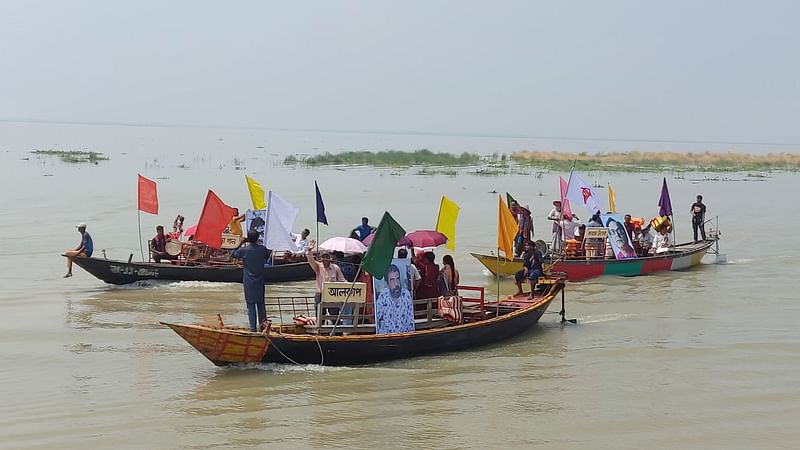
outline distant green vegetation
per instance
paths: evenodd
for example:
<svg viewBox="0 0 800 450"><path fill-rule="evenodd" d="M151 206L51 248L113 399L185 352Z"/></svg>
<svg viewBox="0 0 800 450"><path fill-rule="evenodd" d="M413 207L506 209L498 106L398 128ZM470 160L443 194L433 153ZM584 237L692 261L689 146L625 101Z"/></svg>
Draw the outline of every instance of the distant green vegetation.
<svg viewBox="0 0 800 450"><path fill-rule="evenodd" d="M506 154L494 153L490 155L437 153L424 149L413 151L400 151L390 150L378 152L362 151L348 151L335 154L329 153L313 156L288 155L284 160L284 165L301 164L311 166L364 166L397 168L421 166L416 175L441 175L456 176L459 172L456 168L466 168L461 173L480 176L531 175L535 173L538 178L545 171L569 172L573 166L582 171L630 172L684 172L688 171L711 172L729 172L762 173L777 170L800 171L800 154L778 153L759 155L729 152L725 153L631 152L590 153L534 152L525 151ZM531 168L538 168L538 172L531 172Z"/></svg>
<svg viewBox="0 0 800 450"><path fill-rule="evenodd" d="M429 176L436 175L456 176L459 174L458 170L447 168L430 168L426 167L417 171L417 175Z"/></svg>
<svg viewBox="0 0 800 450"><path fill-rule="evenodd" d="M67 151L61 150L35 150L30 153L37 155L44 156L58 156L63 162L70 163L90 163L97 164L99 161L108 160L109 158L101 153L90 151L77 151L71 150Z"/></svg>
<svg viewBox="0 0 800 450"><path fill-rule="evenodd" d="M535 152L515 152L511 157L516 163L563 172L570 170L574 163L581 170L619 171L626 172L694 171L713 172L736 172L782 170L800 171L800 154L778 153L759 155L729 152L717 153L706 152L702 153L654 152L624 152L598 153L591 155L587 153Z"/></svg>
<svg viewBox="0 0 800 450"><path fill-rule="evenodd" d="M354 165L384 167L406 167L419 165L432 166L446 166L446 167L475 165L481 160L480 155L465 152L459 155L447 153L436 153L426 149L412 151L402 151L390 150L377 152L365 151L348 151L335 154L329 153L302 158L294 155L287 156L284 160L284 164L302 164L312 166L341 165Z"/></svg>

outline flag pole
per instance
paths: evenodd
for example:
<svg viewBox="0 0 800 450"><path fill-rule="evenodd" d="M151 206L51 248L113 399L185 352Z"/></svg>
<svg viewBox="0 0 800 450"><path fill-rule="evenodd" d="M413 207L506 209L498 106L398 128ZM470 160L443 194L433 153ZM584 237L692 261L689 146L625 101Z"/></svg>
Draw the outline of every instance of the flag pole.
<svg viewBox="0 0 800 450"><path fill-rule="evenodd" d="M145 263L144 257L142 241L141 224L140 215L141 217L141 213L137 208L137 219L138 227L139 239L140 249L143 263L144 261Z"/></svg>
<svg viewBox="0 0 800 450"><path fill-rule="evenodd" d="M496 317L499 317L500 301L500 279L499 270L500 258L499 253L500 249L501 248L497 247L496 271L497 287L497 304Z"/></svg>

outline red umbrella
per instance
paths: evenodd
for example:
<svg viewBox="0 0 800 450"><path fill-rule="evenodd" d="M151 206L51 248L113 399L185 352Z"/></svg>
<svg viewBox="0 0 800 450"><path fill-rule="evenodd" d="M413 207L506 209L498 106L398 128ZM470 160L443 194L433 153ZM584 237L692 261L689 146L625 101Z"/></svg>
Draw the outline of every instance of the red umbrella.
<svg viewBox="0 0 800 450"><path fill-rule="evenodd" d="M448 239L444 234L434 230L418 230L407 234L398 241L398 245L411 245L415 247L437 247L446 243L447 243Z"/></svg>
<svg viewBox="0 0 800 450"><path fill-rule="evenodd" d="M363 241L360 242L366 246L370 246L375 235L375 232L373 232L367 236Z"/></svg>
<svg viewBox="0 0 800 450"><path fill-rule="evenodd" d="M421 248L437 247L446 243L448 239L444 234L434 230L418 230L406 234L404 237L400 238L396 244L398 246L411 246ZM367 246L371 244L375 234L373 233L363 240L362 243Z"/></svg>
<svg viewBox="0 0 800 450"><path fill-rule="evenodd" d="M188 228L184 231L183 236L187 239L191 237L196 233L197 227L199 225L193 225Z"/></svg>

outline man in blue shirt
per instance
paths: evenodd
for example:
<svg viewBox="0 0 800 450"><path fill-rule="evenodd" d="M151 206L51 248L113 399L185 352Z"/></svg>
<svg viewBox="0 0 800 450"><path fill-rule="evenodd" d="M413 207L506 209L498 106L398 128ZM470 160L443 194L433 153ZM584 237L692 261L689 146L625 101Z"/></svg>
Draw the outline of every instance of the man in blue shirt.
<svg viewBox="0 0 800 450"><path fill-rule="evenodd" d="M375 227L370 226L368 223L368 217L362 217L362 224L354 229L358 236L358 240L362 241L374 231Z"/></svg>
<svg viewBox="0 0 800 450"><path fill-rule="evenodd" d="M232 257L243 260L243 287L248 313L250 332L260 331L259 324L266 322L265 301L265 288L264 267L269 257L270 251L262 245L258 244L259 234L256 230L250 230L246 241L248 245L241 246L233 252Z"/></svg>
<svg viewBox="0 0 800 450"><path fill-rule="evenodd" d="M64 276L64 278L72 277L72 266L74 257L91 257L93 250L93 242L91 237L86 230L87 225L84 223L79 223L76 227L81 235L82 237L79 246L72 250L65 251L64 256L67 256L67 272Z"/></svg>

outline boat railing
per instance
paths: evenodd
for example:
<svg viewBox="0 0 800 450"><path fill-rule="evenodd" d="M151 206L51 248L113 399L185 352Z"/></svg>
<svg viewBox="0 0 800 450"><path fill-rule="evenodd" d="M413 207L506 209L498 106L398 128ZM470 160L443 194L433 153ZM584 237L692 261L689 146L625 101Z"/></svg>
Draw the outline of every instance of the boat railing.
<svg viewBox="0 0 800 450"><path fill-rule="evenodd" d="M284 322L283 315L291 313L292 318L301 316L310 317L314 317L317 315L315 311L315 304L313 296L295 296L291 297L275 296L266 296L265 299L266 306L268 310L277 311L278 322Z"/></svg>
<svg viewBox="0 0 800 450"><path fill-rule="evenodd" d="M474 309L482 315L485 313L485 288L476 286L458 285L457 288L462 299L462 303L465 310ZM464 295L465 292L478 292L478 297L469 297Z"/></svg>

